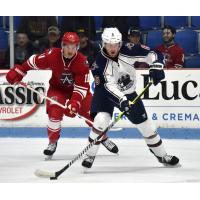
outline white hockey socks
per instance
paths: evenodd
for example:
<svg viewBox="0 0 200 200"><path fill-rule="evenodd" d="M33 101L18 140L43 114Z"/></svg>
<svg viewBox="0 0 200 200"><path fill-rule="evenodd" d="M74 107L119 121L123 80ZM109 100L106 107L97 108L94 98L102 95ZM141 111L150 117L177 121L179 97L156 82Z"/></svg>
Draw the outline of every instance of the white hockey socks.
<svg viewBox="0 0 200 200"><path fill-rule="evenodd" d="M146 121L142 123L137 125L137 127L143 136L147 144L147 145L153 153L157 156L162 157L166 155L167 154L165 150L164 146L161 139L159 135L156 131L155 128L153 128L149 119L146 120Z"/></svg>

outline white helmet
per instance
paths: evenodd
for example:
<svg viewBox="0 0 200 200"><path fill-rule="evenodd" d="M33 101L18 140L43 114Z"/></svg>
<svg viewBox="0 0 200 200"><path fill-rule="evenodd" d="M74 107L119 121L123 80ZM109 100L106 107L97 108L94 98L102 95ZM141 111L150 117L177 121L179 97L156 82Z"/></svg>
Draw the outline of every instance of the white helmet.
<svg viewBox="0 0 200 200"><path fill-rule="evenodd" d="M102 34L102 37L103 47L105 43L109 43L112 44L116 43L120 43L121 46L122 40L122 35L117 28L105 28Z"/></svg>

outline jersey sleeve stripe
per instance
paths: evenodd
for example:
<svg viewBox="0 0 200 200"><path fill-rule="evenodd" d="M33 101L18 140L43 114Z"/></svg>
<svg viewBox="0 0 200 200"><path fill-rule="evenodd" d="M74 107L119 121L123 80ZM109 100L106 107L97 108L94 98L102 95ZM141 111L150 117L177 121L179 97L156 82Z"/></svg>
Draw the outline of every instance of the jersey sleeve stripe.
<svg viewBox="0 0 200 200"><path fill-rule="evenodd" d="M73 93L77 93L82 97L80 98L84 99L87 93L85 93L85 94L78 90L74 90Z"/></svg>
<svg viewBox="0 0 200 200"><path fill-rule="evenodd" d="M77 85L74 84L74 87L78 89L87 90L89 89L86 87L81 86Z"/></svg>
<svg viewBox="0 0 200 200"><path fill-rule="evenodd" d="M27 75L19 69L17 68L14 70L19 74L23 76Z"/></svg>
<svg viewBox="0 0 200 200"><path fill-rule="evenodd" d="M32 55L28 60L28 63L31 68L36 69L40 69L36 66L35 62L35 59L36 55Z"/></svg>
<svg viewBox="0 0 200 200"><path fill-rule="evenodd" d="M76 89L75 87L74 91L80 91L78 92L83 93L81 94L85 97L87 93L87 91L79 89Z"/></svg>

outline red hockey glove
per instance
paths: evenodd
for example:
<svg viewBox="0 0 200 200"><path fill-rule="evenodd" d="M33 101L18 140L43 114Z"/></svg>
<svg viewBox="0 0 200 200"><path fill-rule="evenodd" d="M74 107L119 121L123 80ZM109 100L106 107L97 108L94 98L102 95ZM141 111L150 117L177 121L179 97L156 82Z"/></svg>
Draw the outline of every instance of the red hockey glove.
<svg viewBox="0 0 200 200"><path fill-rule="evenodd" d="M6 77L7 81L11 84L14 84L20 82L26 74L25 70L22 69L21 65L15 65L15 67L14 67L7 73Z"/></svg>
<svg viewBox="0 0 200 200"><path fill-rule="evenodd" d="M67 108L66 110L65 108L64 114L68 117L73 118L77 115L71 111Z"/></svg>
<svg viewBox="0 0 200 200"><path fill-rule="evenodd" d="M69 100L67 103L67 108L65 112L65 115L71 117L75 117L78 112L80 108L80 103L78 101L74 100Z"/></svg>

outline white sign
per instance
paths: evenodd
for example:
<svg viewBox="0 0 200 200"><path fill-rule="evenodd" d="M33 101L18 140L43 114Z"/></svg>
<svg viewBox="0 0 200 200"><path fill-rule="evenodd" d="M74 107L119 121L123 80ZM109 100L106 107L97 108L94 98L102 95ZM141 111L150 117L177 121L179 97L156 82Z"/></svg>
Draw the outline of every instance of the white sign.
<svg viewBox="0 0 200 200"><path fill-rule="evenodd" d="M200 85L200 70L165 70L166 77L164 81L156 86L151 86L142 98L149 117L155 123L157 127L190 128L200 128ZM6 70L1 70L0 75L0 127L44 127L47 125L48 117L46 113L45 101L29 90L20 86L12 86L7 83L5 76ZM51 76L51 72L46 70L42 70L40 71L29 71L23 81L29 84L40 92L46 94L49 85L48 82ZM136 90L138 94L143 90L148 81L148 70L137 70L137 86ZM71 118L64 117L62 124L65 127L87 127L86 123L82 120L78 118L75 120ZM116 127L135 127L124 116L116 125ZM112 117L117 117L120 111L116 108ZM91 90L93 90L94 86L93 80L91 78Z"/></svg>
<svg viewBox="0 0 200 200"><path fill-rule="evenodd" d="M151 86L148 92L144 95L142 99L147 111L149 118L155 123L157 127L174 128L200 128L200 70L165 70L166 79L156 86ZM140 93L144 87L144 82L148 80L148 70L137 70L137 87L136 92ZM132 127L128 120L122 119L117 125L128 127Z"/></svg>

